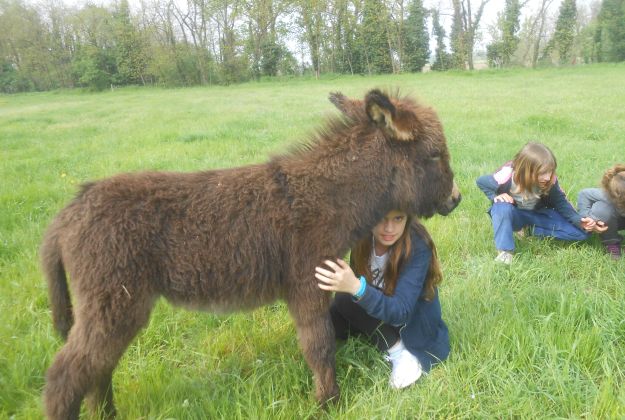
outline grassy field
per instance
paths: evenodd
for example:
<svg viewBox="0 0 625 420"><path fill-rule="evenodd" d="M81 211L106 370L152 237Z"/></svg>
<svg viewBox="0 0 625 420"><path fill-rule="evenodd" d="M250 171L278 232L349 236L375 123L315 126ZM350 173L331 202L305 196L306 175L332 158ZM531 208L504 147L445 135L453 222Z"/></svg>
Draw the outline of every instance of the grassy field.
<svg viewBox="0 0 625 420"><path fill-rule="evenodd" d="M192 171L262 162L298 142L305 141L334 109L326 99L329 92L337 90L361 98L370 87L398 88L437 109L446 131L453 166L465 200L451 216L426 221L439 250L445 276L440 296L453 343L450 358L411 388L397 392L387 387L389 368L375 351L361 342L349 341L337 351L337 377L343 393L339 405L320 412L314 400L311 374L298 350L294 327L282 302L250 313L219 316L181 310L159 301L148 326L127 351L113 377L120 418L180 419L231 418L460 418L625 418L625 259L615 263L605 256L596 238L574 245L530 238L520 242L512 270L496 265L486 200L473 181L512 157L527 140L546 142L558 157L560 182L574 203L580 188L597 186L604 169L625 159L625 64L556 69L341 78L171 90L151 89L124 89L97 94L57 92L0 97L0 418L31 419L42 418L41 394L45 371L62 342L52 329L46 286L38 267L38 247L44 228L75 193L80 183L125 171L156 170Z"/></svg>

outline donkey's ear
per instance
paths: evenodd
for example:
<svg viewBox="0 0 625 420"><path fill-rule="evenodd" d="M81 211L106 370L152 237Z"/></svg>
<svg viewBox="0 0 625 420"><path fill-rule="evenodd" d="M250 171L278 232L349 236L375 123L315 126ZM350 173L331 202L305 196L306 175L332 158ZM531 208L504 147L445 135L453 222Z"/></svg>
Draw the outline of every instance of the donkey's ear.
<svg viewBox="0 0 625 420"><path fill-rule="evenodd" d="M377 89L374 89L368 93L365 99L365 104L366 112L370 120L385 131L389 135L394 138L400 140L408 140L411 138L411 134L410 130L401 129L397 122L397 109L386 94Z"/></svg>
<svg viewBox="0 0 625 420"><path fill-rule="evenodd" d="M366 111L371 121L375 122L378 126L383 127L388 125L389 121L392 121L396 111L395 107L391 102L387 95L375 88L368 93L365 99Z"/></svg>
<svg viewBox="0 0 625 420"><path fill-rule="evenodd" d="M350 100L346 96L340 92L330 92L328 98L331 103L335 105L336 108L342 111L345 105L346 101Z"/></svg>
<svg viewBox="0 0 625 420"><path fill-rule="evenodd" d="M350 118L355 118L359 112L362 112L362 101L358 100L354 100L347 97L339 92L331 92L328 98L330 102L334 104L336 108L340 111L346 116Z"/></svg>

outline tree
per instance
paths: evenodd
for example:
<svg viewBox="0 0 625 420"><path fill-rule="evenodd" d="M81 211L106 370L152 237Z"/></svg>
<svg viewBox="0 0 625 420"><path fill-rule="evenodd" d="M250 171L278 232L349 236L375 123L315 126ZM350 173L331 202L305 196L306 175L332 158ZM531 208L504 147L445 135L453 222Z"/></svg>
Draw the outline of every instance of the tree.
<svg viewBox="0 0 625 420"><path fill-rule="evenodd" d="M51 46L49 40L49 32L37 10L31 6L23 4L19 0L11 1L0 0L0 64L3 82L6 86L1 87L3 91L47 90L58 86L58 80L52 78L54 63L51 53Z"/></svg>
<svg viewBox="0 0 625 420"><path fill-rule="evenodd" d="M389 44L389 36L388 32L389 22L389 17L387 8L381 0L364 0L363 19L360 30L360 45L362 48L367 74L392 73L393 69Z"/></svg>
<svg viewBox="0 0 625 420"><path fill-rule="evenodd" d="M433 34L436 40L436 49L434 55L435 59L432 65L432 70L436 70L443 71L449 69L451 65L451 57L446 48L445 41L446 34L444 29L440 22L439 11L435 9L431 11L432 19Z"/></svg>
<svg viewBox="0 0 625 420"><path fill-rule="evenodd" d="M575 0L563 0L560 7L554 34L546 48L545 55L551 55L553 60L560 64L570 63L574 62L573 49L576 33L576 27L577 9Z"/></svg>
<svg viewBox="0 0 625 420"><path fill-rule="evenodd" d="M385 0L388 12L388 26L387 31L389 51L391 55L392 73L400 73L404 66L404 62L406 30L407 4L407 0Z"/></svg>
<svg viewBox="0 0 625 420"><path fill-rule="evenodd" d="M13 63L6 59L0 57L0 92L7 93L14 93L28 91L35 89L32 82L16 69Z"/></svg>
<svg viewBox="0 0 625 420"><path fill-rule="evenodd" d="M249 0L245 2L245 15L247 20L248 36L248 44L250 49L250 53L252 72L255 78L265 75L273 76L277 74L281 61L285 55L285 50L278 40L278 29L277 31L278 20L288 9L290 5L288 1L284 0Z"/></svg>
<svg viewBox="0 0 625 420"><path fill-rule="evenodd" d="M211 19L216 19L216 16L222 16L229 12L229 4L220 2L211 2L207 0L187 0L185 4L181 2L170 0L169 4L172 11L172 15L177 21L182 34L185 54L184 56L185 61L195 62L194 69L192 72L193 76L199 78L199 83L206 84L212 81L213 66L214 56L211 55L209 46L212 34L211 29ZM225 9L221 8L225 5Z"/></svg>
<svg viewBox="0 0 625 420"><path fill-rule="evenodd" d="M408 8L408 17L404 26L405 38L405 46L402 58L405 69L412 72L420 72L426 63L430 55L429 42L429 36L426 24L426 10L424 9L422 0L412 0Z"/></svg>
<svg viewBox="0 0 625 420"><path fill-rule="evenodd" d="M554 0L541 0L541 4L537 11L531 14L524 22L521 28L520 35L520 48L522 51L520 61L534 68L536 67L541 51L543 41L545 36L548 10Z"/></svg>
<svg viewBox="0 0 625 420"><path fill-rule="evenodd" d="M325 36L325 24L323 16L326 6L326 2L321 0L300 0L298 7L300 15L300 24L303 28L304 32L304 37L308 46L310 53L314 74L318 78L321 72L322 46Z"/></svg>
<svg viewBox="0 0 625 420"><path fill-rule="evenodd" d="M599 51L598 55L599 61L613 61L611 62L625 61L625 0L602 0L601 7L598 17L598 24L596 40L599 45Z"/></svg>
<svg viewBox="0 0 625 420"><path fill-rule="evenodd" d="M116 9L113 15L114 22L113 23L115 39L115 53L117 72L115 80L118 84L145 84L145 80L144 75L146 71L148 58L146 53L145 43L131 19L128 0L121 0Z"/></svg>
<svg viewBox="0 0 625 420"><path fill-rule="evenodd" d="M115 42L112 13L107 8L91 5L87 5L76 13L73 17L73 29L77 47L72 63L73 73L79 85L94 90L102 90L114 83L114 77L117 72L115 52Z"/></svg>
<svg viewBox="0 0 625 420"><path fill-rule="evenodd" d="M194 48L187 42L184 27L176 28L176 22L180 23L180 19L176 17L178 10L171 0L159 0L151 3L148 7L145 3L140 13L142 25L145 32L151 35L150 42L151 44L147 72L153 76L157 83L170 86L183 86L201 83L201 71L197 70L198 65L194 53ZM178 38L180 33L184 39Z"/></svg>
<svg viewBox="0 0 625 420"><path fill-rule="evenodd" d="M490 66L506 66L510 65L511 59L519 43L519 39L518 32L520 28L520 16L522 7L527 1L521 4L519 0L506 0L503 14L500 15L498 21L498 37L492 43L487 46L487 56Z"/></svg>
<svg viewBox="0 0 625 420"><path fill-rule="evenodd" d="M103 50L94 45L84 45L80 50L73 64L74 72L78 78L78 85L99 91L108 88L113 82L116 71L115 62L115 57L111 50Z"/></svg>
<svg viewBox="0 0 625 420"><path fill-rule="evenodd" d="M361 43L360 31L361 27L360 23L362 19L363 0L353 0L346 5L346 12L344 16L342 33L343 55L343 67L345 71L354 74L361 74L365 72L366 67L365 56ZM347 12L349 6L352 12Z"/></svg>
<svg viewBox="0 0 625 420"><path fill-rule="evenodd" d="M531 64L532 68L535 68L537 64L540 50L540 43L544 35L544 31L545 23L547 15L547 11L553 0L542 0L540 12L538 14L537 21L540 21L538 33L535 39Z"/></svg>
<svg viewBox="0 0 625 420"><path fill-rule="evenodd" d="M467 65L470 70L474 70L473 59L473 52L477 34L477 29L481 20L485 6L491 0L481 0L480 4L475 14L473 14L471 0L452 0L453 10L453 18L451 36L451 44L453 67L461 69L465 69Z"/></svg>
<svg viewBox="0 0 625 420"><path fill-rule="evenodd" d="M598 16L601 3L591 3L588 8L584 7L578 8L578 19L577 17L578 33L576 43L576 55L580 57L584 63L589 63L598 62L598 50L599 44L596 37L598 32Z"/></svg>
<svg viewBox="0 0 625 420"><path fill-rule="evenodd" d="M451 67L465 70L468 57L465 29L463 22L462 12L461 7L462 3L458 0L452 0L453 8L453 16L450 37L451 59Z"/></svg>
<svg viewBox="0 0 625 420"><path fill-rule="evenodd" d="M249 67L247 58L240 53L240 48L241 43L236 30L236 24L242 11L243 4L241 0L218 0L213 2L214 11L210 14L216 25L219 49L220 73L221 83L228 84L245 80L248 78L247 71Z"/></svg>
<svg viewBox="0 0 625 420"><path fill-rule="evenodd" d="M75 41L71 35L72 30L70 25L71 9L67 8L64 4L56 0L48 0L40 5L39 12L47 26L48 50L48 54L50 58L50 64L48 68L48 76L51 81L50 87L75 87L75 80L72 78L71 65L76 47Z"/></svg>

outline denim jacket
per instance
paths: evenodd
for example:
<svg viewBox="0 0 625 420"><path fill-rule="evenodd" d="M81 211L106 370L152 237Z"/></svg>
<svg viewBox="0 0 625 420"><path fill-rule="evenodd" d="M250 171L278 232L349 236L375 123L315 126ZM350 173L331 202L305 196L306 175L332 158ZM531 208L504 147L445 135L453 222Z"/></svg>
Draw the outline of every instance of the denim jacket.
<svg viewBox="0 0 625 420"><path fill-rule="evenodd" d="M432 251L421 237L412 230L411 235L411 255L405 262L399 274L394 294L390 296L385 295L381 290L371 286L367 287L363 296L357 303L370 315L390 325L401 326L400 335L405 347L418 358L424 371L428 372L434 364L446 359L450 351L448 328L442 318L441 307L437 290L434 298L429 302L423 298L423 288L432 257Z"/></svg>

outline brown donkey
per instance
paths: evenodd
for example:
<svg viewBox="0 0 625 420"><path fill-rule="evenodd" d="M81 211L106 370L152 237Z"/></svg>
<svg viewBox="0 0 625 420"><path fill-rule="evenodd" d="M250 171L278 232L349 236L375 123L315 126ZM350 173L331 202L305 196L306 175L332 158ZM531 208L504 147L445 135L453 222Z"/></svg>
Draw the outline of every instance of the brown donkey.
<svg viewBox="0 0 625 420"><path fill-rule="evenodd" d="M111 378L118 361L139 330L147 324L154 301L162 295L171 303L197 309L231 311L250 309L284 298L295 323L302 351L314 375L317 399L322 403L339 397L335 374L335 339L328 311L330 294L318 289L313 268L327 257L342 256L391 209L402 209L422 217L449 213L461 199L453 180L443 128L433 109L372 89L362 101L352 101L340 94L331 94L331 100L344 114L334 118L309 143L264 164L194 173L151 172L119 175L84 185L75 199L55 217L45 236L41 249L42 268L47 278L55 327L66 340L47 373L44 400L47 417L55 419L77 418L84 397L92 410L101 409L106 416L115 416Z"/></svg>

